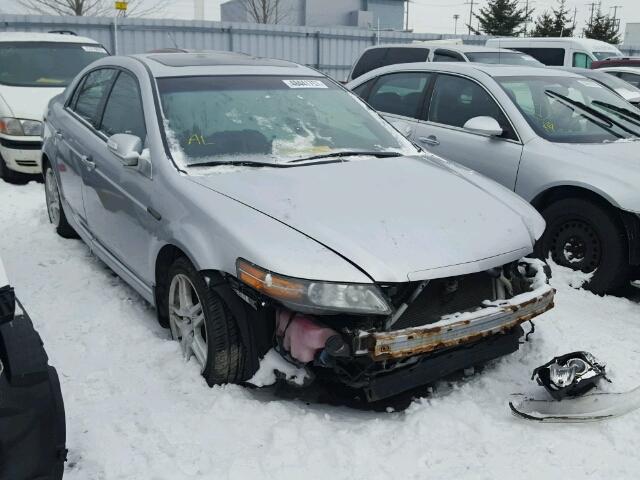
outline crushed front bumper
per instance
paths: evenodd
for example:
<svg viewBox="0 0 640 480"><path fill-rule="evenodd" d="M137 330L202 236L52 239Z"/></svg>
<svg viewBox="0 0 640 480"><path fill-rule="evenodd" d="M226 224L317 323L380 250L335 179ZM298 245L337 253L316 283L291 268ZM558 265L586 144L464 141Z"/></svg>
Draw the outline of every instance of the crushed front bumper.
<svg viewBox="0 0 640 480"><path fill-rule="evenodd" d="M475 342L492 335L509 331L523 323L551 309L554 305L555 290L547 284L534 290L509 299L486 303L484 308L476 311L453 316L433 324L393 331L356 332L354 350L357 355L368 355L375 361L398 359L424 354L438 350Z"/></svg>

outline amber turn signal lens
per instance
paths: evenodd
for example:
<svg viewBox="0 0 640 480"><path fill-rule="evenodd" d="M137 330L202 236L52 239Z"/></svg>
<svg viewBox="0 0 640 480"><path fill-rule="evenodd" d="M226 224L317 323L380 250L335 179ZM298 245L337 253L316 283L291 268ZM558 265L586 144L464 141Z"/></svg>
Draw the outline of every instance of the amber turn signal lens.
<svg viewBox="0 0 640 480"><path fill-rule="evenodd" d="M277 275L254 265L240 258L237 263L237 270L239 280L258 291L274 298L285 300L297 300L303 298L305 285L300 282Z"/></svg>

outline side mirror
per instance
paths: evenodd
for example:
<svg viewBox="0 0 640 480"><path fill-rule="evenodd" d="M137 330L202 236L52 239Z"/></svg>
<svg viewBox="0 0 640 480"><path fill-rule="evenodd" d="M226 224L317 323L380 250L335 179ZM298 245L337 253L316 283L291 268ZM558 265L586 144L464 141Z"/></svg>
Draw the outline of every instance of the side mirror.
<svg viewBox="0 0 640 480"><path fill-rule="evenodd" d="M478 116L470 119L464 124L463 128L470 131L481 134L492 136L498 136L502 134L504 130L500 126L498 122L493 118L488 116Z"/></svg>
<svg viewBox="0 0 640 480"><path fill-rule="evenodd" d="M108 149L116 156L118 157L125 166L137 166L142 150L142 140L137 136L129 134L115 134L108 139L107 144Z"/></svg>

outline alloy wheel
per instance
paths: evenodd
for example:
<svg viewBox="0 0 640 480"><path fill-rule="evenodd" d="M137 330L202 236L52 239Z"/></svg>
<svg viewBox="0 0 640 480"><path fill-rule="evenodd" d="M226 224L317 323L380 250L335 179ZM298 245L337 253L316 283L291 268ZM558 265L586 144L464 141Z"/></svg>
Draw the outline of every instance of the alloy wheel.
<svg viewBox="0 0 640 480"><path fill-rule="evenodd" d="M51 168L46 168L45 185L45 192L48 215L51 223L57 226L60 224L60 213L61 205L59 192L54 172Z"/></svg>
<svg viewBox="0 0 640 480"><path fill-rule="evenodd" d="M194 355L201 367L201 372L204 371L207 361L208 350L206 325L203 308L194 286L188 276L180 273L175 275L171 281L169 291L169 322L173 338L180 342L182 352L186 360L188 360Z"/></svg>

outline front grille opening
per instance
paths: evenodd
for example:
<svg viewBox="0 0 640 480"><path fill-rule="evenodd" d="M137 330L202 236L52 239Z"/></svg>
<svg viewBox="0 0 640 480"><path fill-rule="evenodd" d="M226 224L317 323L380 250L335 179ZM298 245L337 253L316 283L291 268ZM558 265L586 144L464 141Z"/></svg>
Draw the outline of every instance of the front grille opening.
<svg viewBox="0 0 640 480"><path fill-rule="evenodd" d="M419 326L440 321L443 316L459 312L470 312L481 308L484 300L493 300L497 299L495 286L496 278L486 271L473 274L448 278L431 280L415 300L410 304L397 321L393 325L393 330Z"/></svg>

